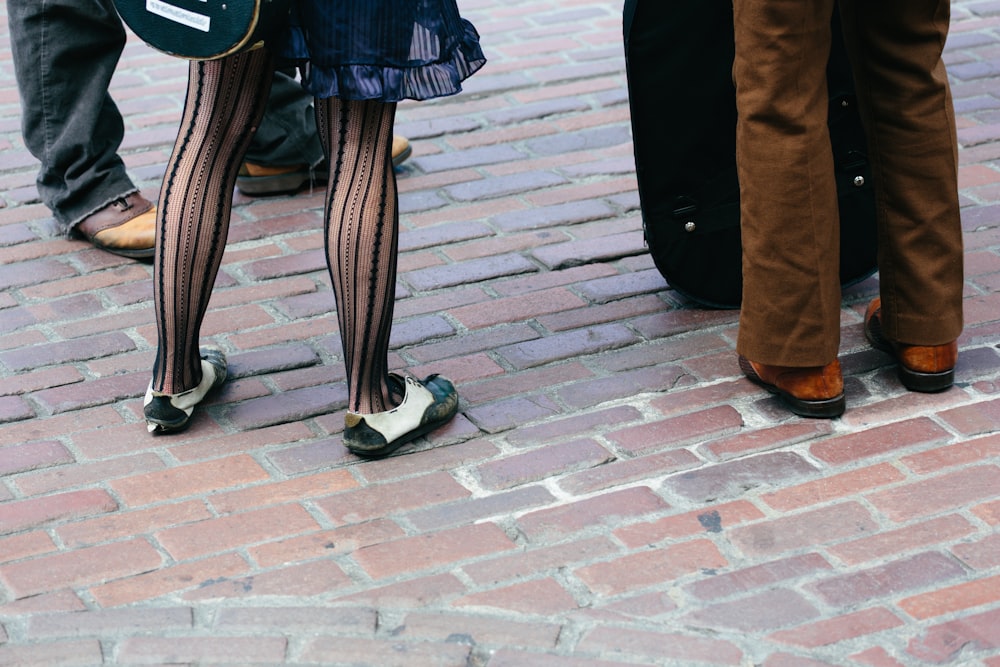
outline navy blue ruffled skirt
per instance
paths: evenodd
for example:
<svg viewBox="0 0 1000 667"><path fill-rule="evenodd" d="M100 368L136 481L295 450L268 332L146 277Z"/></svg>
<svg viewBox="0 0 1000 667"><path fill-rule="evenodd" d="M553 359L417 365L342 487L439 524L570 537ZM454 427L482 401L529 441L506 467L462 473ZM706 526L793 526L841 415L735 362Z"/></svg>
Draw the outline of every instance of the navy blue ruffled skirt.
<svg viewBox="0 0 1000 667"><path fill-rule="evenodd" d="M479 45L479 36L474 26L460 16L455 0L294 0L290 26L277 52L282 60L299 65L303 75L303 84L314 97L395 102L405 99L421 100L455 94L461 90L461 82L482 67L486 60Z"/></svg>

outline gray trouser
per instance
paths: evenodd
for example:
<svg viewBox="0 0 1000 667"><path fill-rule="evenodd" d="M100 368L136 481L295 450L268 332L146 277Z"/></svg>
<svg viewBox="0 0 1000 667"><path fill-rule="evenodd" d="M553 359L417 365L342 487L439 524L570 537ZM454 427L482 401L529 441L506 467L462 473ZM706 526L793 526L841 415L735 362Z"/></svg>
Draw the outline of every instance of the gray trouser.
<svg viewBox="0 0 1000 667"><path fill-rule="evenodd" d="M8 20L13 59L22 107L22 132L27 149L42 163L37 179L38 194L66 233L86 216L114 200L137 190L117 152L123 138L124 124L119 110L107 91L125 43L125 30L111 0L7 0ZM250 161L268 165L317 164L323 156L316 132L311 98L290 76L277 74L265 117L246 158Z"/></svg>

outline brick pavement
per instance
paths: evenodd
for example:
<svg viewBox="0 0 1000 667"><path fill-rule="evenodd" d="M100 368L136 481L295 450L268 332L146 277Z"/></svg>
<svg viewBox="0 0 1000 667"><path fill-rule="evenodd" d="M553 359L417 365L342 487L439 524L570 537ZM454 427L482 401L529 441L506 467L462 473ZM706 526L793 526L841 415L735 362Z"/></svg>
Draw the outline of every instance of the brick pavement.
<svg viewBox="0 0 1000 667"><path fill-rule="evenodd" d="M620 0L465 0L462 8L479 26L490 62L459 97L400 107L398 130L413 140L415 153L400 174L403 233L393 363L450 375L462 391L461 412L455 422L389 460L361 463L340 444L345 394L330 287L322 265L319 192L262 201L237 196L231 240L204 333L231 353L233 379L182 435L151 438L140 423L140 402L153 356L150 268L51 235L51 221L33 186L36 163L23 149L8 41L0 49L0 653L2 665L252 664L536 667L638 665L1000 665L1000 355L1000 51L1000 2L957 0L949 55L962 143L962 188L967 248L966 327L955 389L933 397L902 392L885 355L868 349L860 332L861 310L878 288L874 277L844 294L842 353L850 411L839 421L798 420L738 375L734 352L736 313L701 309L673 293L655 270L641 238L621 43ZM176 126L185 66L131 42L112 89L128 121L125 160L146 191L154 194Z"/></svg>

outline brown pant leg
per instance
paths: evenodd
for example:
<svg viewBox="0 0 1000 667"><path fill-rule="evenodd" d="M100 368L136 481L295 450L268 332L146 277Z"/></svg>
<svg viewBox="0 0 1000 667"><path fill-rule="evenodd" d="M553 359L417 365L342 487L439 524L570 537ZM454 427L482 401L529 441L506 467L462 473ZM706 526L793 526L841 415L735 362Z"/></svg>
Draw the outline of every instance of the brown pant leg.
<svg viewBox="0 0 1000 667"><path fill-rule="evenodd" d="M959 337L962 327L963 253L957 181L958 166L954 114L942 54L949 26L950 12L949 0L841 0L845 39L854 67L861 111L868 133L876 192L879 247L879 267L883 329L888 337L904 343L930 345L947 343Z"/></svg>
<svg viewBox="0 0 1000 667"><path fill-rule="evenodd" d="M733 73L737 91L737 165L740 183L744 286L737 351L756 362L793 366L820 366L835 360L839 345L840 284L839 279L839 217L827 118L828 98L825 71L829 56L833 0L734 0L736 54Z"/></svg>

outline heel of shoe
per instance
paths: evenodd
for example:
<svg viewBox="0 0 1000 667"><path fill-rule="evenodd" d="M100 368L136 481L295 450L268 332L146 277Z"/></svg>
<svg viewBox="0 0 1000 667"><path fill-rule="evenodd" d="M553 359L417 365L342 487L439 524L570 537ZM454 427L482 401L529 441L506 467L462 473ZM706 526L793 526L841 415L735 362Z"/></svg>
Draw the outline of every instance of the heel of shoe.
<svg viewBox="0 0 1000 667"><path fill-rule="evenodd" d="M194 389L176 394L166 394L154 391L151 382L147 389L143 405L143 412L148 432L153 433L179 431L186 427L195 407L213 390L223 384L228 374L227 360L223 351L215 347L205 347L200 350L202 373L202 380Z"/></svg>
<svg viewBox="0 0 1000 667"><path fill-rule="evenodd" d="M901 364L898 367L898 375L902 383L908 390L923 393L936 393L944 391L952 387L954 383L954 368L935 373L926 373L913 370Z"/></svg>

